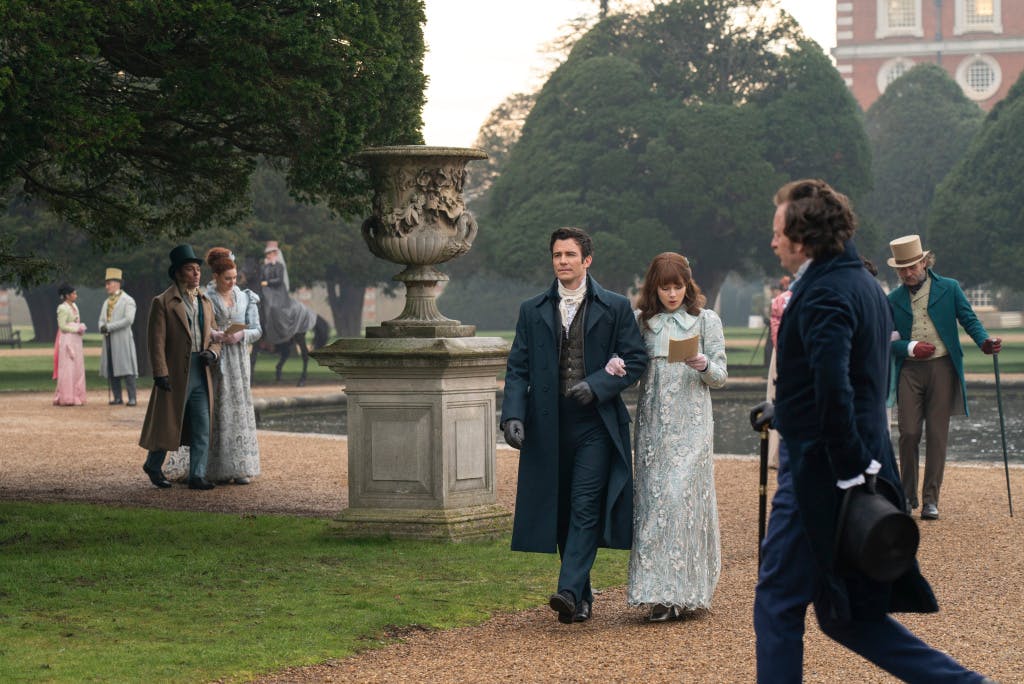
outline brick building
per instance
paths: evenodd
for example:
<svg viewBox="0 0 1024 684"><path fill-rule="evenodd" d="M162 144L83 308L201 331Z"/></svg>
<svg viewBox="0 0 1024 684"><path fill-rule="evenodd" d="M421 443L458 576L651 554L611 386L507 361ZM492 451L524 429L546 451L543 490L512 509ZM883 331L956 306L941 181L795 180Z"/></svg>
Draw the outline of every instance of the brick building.
<svg viewBox="0 0 1024 684"><path fill-rule="evenodd" d="M929 62L941 65L962 88L966 96L987 110L1005 95L1024 69L1024 0L838 0L837 5L837 45L832 52L839 70L858 102L866 110L893 80L917 63Z"/></svg>

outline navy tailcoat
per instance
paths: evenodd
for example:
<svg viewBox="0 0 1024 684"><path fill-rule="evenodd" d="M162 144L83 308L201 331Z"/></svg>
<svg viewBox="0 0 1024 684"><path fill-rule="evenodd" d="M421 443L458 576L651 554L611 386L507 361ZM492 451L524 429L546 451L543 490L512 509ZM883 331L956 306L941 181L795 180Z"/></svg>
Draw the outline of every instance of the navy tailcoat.
<svg viewBox="0 0 1024 684"><path fill-rule="evenodd" d="M899 478L888 429L886 402L888 387L890 335L894 327L889 304L880 286L864 267L852 243L848 242L843 254L813 261L795 284L779 328L777 348L776 425L787 445L799 511L823 580L822 590L833 616L840 619L877 617L895 611L930 612L937 610L935 597L916 566L892 584L880 584L860 575L838 572L833 561L834 541L841 491L836 486L837 480L853 478L864 472L873 458L883 466L878 476L898 484Z"/></svg>
<svg viewBox="0 0 1024 684"><path fill-rule="evenodd" d="M501 420L518 419L524 422L525 439L520 453L516 505L512 539L512 550L555 553L557 548L559 433L559 338L562 328L558 308L559 297L556 280L550 289L521 303L515 337L508 359L503 398ZM596 408L616 447L617 456L612 465L603 513L601 547L630 549L632 537L632 459L629 430L631 420L620 393L638 380L648 364L648 356L628 298L604 289L588 274L587 301L584 317L584 361L585 379L595 394ZM603 368L613 353L624 359L627 372L622 378L608 374Z"/></svg>

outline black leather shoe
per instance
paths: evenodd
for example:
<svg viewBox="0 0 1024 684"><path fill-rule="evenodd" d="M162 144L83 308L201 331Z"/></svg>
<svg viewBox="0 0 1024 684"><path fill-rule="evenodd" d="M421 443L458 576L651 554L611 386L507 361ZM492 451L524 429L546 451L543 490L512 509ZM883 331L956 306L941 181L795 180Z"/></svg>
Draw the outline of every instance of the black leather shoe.
<svg viewBox="0 0 1024 684"><path fill-rule="evenodd" d="M137 404L136 400L129 400L126 405L130 407L136 406Z"/></svg>
<svg viewBox="0 0 1024 684"><path fill-rule="evenodd" d="M651 612L648 618L648 622L665 622L672 618L673 614L673 606L665 604L656 604L651 607Z"/></svg>
<svg viewBox="0 0 1024 684"><path fill-rule="evenodd" d="M583 622L590 619L592 612L592 605L590 601L585 600L581 600L577 605L574 615L574 622Z"/></svg>
<svg viewBox="0 0 1024 684"><path fill-rule="evenodd" d="M937 506L934 504L927 503L923 505L920 516L922 520L935 520L939 518L939 514Z"/></svg>
<svg viewBox="0 0 1024 684"><path fill-rule="evenodd" d="M202 477L194 477L189 479L188 484L189 489L202 490L209 490L215 488L215 485Z"/></svg>
<svg viewBox="0 0 1024 684"><path fill-rule="evenodd" d="M110 405L120 405L124 402L123 401L119 399L115 400L112 400L107 403Z"/></svg>
<svg viewBox="0 0 1024 684"><path fill-rule="evenodd" d="M159 488L169 488L173 485L165 478L160 468L150 469L145 463L142 467L145 473L147 474L153 485Z"/></svg>
<svg viewBox="0 0 1024 684"><path fill-rule="evenodd" d="M562 590L557 593L550 596L549 601L549 606L558 613L558 622L565 624L570 624L574 621L574 617L576 610L576 602L572 593L568 590Z"/></svg>

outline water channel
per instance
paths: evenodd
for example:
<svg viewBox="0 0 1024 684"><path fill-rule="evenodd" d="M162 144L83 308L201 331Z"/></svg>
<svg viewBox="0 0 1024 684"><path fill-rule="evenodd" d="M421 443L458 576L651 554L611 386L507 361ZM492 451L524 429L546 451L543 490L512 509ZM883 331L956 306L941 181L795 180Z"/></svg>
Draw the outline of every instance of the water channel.
<svg viewBox="0 0 1024 684"><path fill-rule="evenodd" d="M968 388L971 416L955 416L951 422L947 453L950 460L983 462L1002 461L1003 455L996 393L993 386ZM743 388L731 389L713 391L713 407L715 423L715 453L724 454L758 455L760 443L759 436L750 429L748 418L750 408L764 398L763 390ZM268 430L345 435L347 431L347 413L343 398L324 403L287 408L275 408L271 405L258 410L258 428ZM1011 462L1024 463L1024 387L1002 388L1002 398L1008 457ZM634 392L625 396L632 415L636 397ZM499 443L503 440L498 430ZM893 425L894 439L897 431Z"/></svg>

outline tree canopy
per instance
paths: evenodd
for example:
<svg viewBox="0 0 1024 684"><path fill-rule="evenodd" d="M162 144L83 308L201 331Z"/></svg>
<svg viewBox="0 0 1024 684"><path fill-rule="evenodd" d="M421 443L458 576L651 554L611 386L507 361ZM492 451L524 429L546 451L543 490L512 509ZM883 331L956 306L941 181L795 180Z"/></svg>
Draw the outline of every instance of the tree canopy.
<svg viewBox="0 0 1024 684"><path fill-rule="evenodd" d="M8 0L0 13L0 188L10 188L10 198L42 201L101 249L162 237L181 237L198 229L235 223L249 211L247 196L250 175L260 159L284 174L290 194L304 201L321 201L340 214L360 213L367 205L364 173L348 159L366 145L419 143L423 97L423 0L294 0L284 3L241 3L229 0L144 0L137 2L38 0ZM0 281L31 282L43 276L34 254L15 253L7 234L0 236Z"/></svg>
<svg viewBox="0 0 1024 684"><path fill-rule="evenodd" d="M603 19L581 39L543 87L500 176L495 181L488 200L479 244L496 269L541 283L550 277L546 237L559 225L577 225L588 230L595 240L594 273L604 285L626 291L657 252L679 250L691 259L696 280L713 297L729 271L778 266L769 249L772 193L787 179L808 175L821 176L852 196L867 191L869 155L856 104L842 80L818 46L805 38L789 16L772 11L777 4L767 0L679 0L656 5L646 14L616 14Z"/></svg>
<svg viewBox="0 0 1024 684"><path fill-rule="evenodd" d="M1024 290L1024 271L1020 266L1024 261L1024 200L1019 181L1024 175L1024 78L1022 74L1005 98L990 111L966 153L937 188L927 225L931 243L925 247L936 251L941 269L954 273L968 285L992 283Z"/></svg>
<svg viewBox="0 0 1024 684"><path fill-rule="evenodd" d="M877 239L871 250L861 252L878 259L889 255L888 241L901 235L919 233L927 249L931 242L927 222L936 188L965 153L983 121L984 113L977 105L965 97L961 89L945 70L935 64L921 64L911 69L890 84L883 95L870 107L865 116L865 127L871 146L874 189L864 200L859 212L863 224L870 225Z"/></svg>

